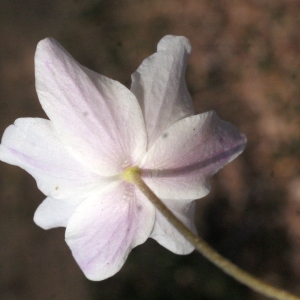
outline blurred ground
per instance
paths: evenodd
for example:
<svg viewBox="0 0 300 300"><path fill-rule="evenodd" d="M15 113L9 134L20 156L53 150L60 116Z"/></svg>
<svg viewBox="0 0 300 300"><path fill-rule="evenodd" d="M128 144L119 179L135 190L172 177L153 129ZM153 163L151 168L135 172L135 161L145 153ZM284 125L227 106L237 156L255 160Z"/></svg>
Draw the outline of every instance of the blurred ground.
<svg viewBox="0 0 300 300"><path fill-rule="evenodd" d="M183 35L189 38L193 47L187 72L187 81L198 113L214 109L220 117L236 125L248 138L247 149L239 158L219 172L212 180L212 192L205 198L198 201L197 222L199 233L213 246L241 267L271 283L300 294L300 83L300 0L294 0L102 0L67 0L63 1L47 0L0 0L0 133L18 117L45 117L36 96L34 86L33 60L36 43L47 36L55 37L81 64L130 86L130 74L136 69L145 57L153 53L160 38L167 34ZM198 252L188 256L177 256L164 249L151 240L133 250L124 267L116 276L102 282L89 282L81 273L64 242L64 228L45 231L34 225L32 218L35 210L44 197L37 189L34 180L21 169L0 163L0 300L81 299L153 299L258 300L263 298L236 283L203 259Z"/></svg>

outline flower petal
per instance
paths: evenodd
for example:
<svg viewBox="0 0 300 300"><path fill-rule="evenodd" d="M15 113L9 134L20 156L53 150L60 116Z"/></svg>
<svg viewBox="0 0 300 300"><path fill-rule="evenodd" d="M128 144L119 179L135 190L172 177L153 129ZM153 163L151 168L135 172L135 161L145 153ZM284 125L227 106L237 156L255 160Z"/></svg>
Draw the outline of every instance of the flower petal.
<svg viewBox="0 0 300 300"><path fill-rule="evenodd" d="M134 185L127 183L122 183L117 186L111 183L109 190L102 190L89 198L79 205L70 219L66 231L66 241L72 251L74 257L80 267L88 279L93 280L102 280L115 274L123 265L128 255L132 248L144 242L149 236L153 228L155 217L155 210L151 203L138 191ZM111 186L114 186L113 190Z"/></svg>
<svg viewBox="0 0 300 300"><path fill-rule="evenodd" d="M10 164L19 166L28 172L36 179L39 189L46 195L57 199L78 198L84 199L97 188L101 187L104 181L100 176L92 173L71 156L59 139L49 120L34 118L22 118L16 120L14 125L9 126L4 133L0 147L0 160Z"/></svg>
<svg viewBox="0 0 300 300"><path fill-rule="evenodd" d="M185 78L185 72L187 61L191 48L189 41L184 37L168 35L161 39L158 45L156 53L145 59L136 72L132 74L132 82L131 91L135 94L141 105L145 120L148 136L148 150L161 134L165 130L177 121L185 117L193 115L194 111L191 97L187 89Z"/></svg>
<svg viewBox="0 0 300 300"><path fill-rule="evenodd" d="M154 239L160 244L171 251L177 254L189 254L194 250L194 246L189 243L186 239L159 211L156 211L156 220L155 225L152 232L150 236ZM191 200L184 201L182 200L172 200L168 199L163 201L167 206L175 215L180 220L196 234L196 229L194 224L194 220L195 202Z"/></svg>
<svg viewBox="0 0 300 300"><path fill-rule="evenodd" d="M69 201L59 200L49 197L47 197L39 206L35 212L34 217L34 222L39 226L44 229L48 229L58 227L66 227L69 220L78 205L78 201Z"/></svg>
<svg viewBox="0 0 300 300"><path fill-rule="evenodd" d="M220 120L213 111L186 118L179 121L163 133L144 158L140 165L143 170L143 177L145 181L158 197L169 199L196 199L205 196L210 190L208 179L227 163L231 161L241 153L245 147L246 143L246 137L238 131L236 127L227 122Z"/></svg>
<svg viewBox="0 0 300 300"><path fill-rule="evenodd" d="M36 87L41 105L52 122L60 138L74 157L96 173L105 176L116 175L129 165L135 165L144 154L146 149L146 135L144 121L140 107L134 95L125 87L119 83L94 72L80 65L71 56L58 42L53 39L47 38L39 43L36 51L35 60Z"/></svg>

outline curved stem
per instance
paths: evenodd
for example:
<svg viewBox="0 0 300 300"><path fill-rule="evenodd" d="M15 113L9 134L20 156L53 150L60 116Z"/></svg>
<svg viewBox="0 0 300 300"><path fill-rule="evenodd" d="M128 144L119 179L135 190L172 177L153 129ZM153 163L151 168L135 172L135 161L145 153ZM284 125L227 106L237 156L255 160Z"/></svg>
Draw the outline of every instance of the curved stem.
<svg viewBox="0 0 300 300"><path fill-rule="evenodd" d="M137 187L167 219L202 255L226 273L241 283L258 292L267 297L279 300L300 300L300 298L285 291L274 287L265 283L241 269L218 253L203 240L197 236L175 216L151 190L145 183L141 177L140 172L132 172L130 175L130 182L134 183Z"/></svg>

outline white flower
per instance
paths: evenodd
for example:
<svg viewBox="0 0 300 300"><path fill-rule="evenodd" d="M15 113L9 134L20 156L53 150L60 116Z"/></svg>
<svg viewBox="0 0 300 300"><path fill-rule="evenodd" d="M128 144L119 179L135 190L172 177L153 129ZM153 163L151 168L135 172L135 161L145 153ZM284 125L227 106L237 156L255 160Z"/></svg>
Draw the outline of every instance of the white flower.
<svg viewBox="0 0 300 300"><path fill-rule="evenodd" d="M61 226L66 226L66 240L77 262L87 277L92 280L101 280L113 275L121 268L132 248L144 242L150 236L168 249L178 254L188 254L194 247L162 216L134 185L126 181L123 174L126 169L136 166L140 168L144 181L153 190L184 224L193 230L194 200L205 196L209 191L208 179L222 167L242 152L247 139L232 125L219 119L213 111L194 116L191 98L185 83L184 74L190 49L189 41L185 37L166 36L158 43L158 52L147 58L132 76L132 85L130 90L119 83L81 66L55 40L48 38L38 44L35 59L36 87L40 103L50 120L35 118L20 118L5 130L0 148L0 160L21 167L31 174L36 180L39 188L47 197L35 212L34 222L45 229Z"/></svg>

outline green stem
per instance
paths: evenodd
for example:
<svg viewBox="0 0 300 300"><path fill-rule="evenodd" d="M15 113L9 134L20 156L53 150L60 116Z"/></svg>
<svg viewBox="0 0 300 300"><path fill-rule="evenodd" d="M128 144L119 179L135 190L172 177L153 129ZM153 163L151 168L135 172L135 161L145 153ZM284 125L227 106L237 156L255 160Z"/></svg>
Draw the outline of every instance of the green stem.
<svg viewBox="0 0 300 300"><path fill-rule="evenodd" d="M126 179L135 184L139 189L165 217L202 255L226 273L241 283L258 292L267 297L279 300L300 300L300 298L285 291L274 287L265 283L241 269L218 253L203 240L197 236L187 227L180 221L177 218L149 188L142 179L139 171L135 172L130 172L130 176Z"/></svg>

